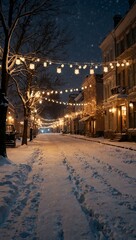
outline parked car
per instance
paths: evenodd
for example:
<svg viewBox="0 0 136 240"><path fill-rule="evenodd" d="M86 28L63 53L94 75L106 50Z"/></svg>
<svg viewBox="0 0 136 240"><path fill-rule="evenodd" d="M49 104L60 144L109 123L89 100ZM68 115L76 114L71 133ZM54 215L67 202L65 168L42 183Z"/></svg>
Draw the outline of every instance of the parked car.
<svg viewBox="0 0 136 240"><path fill-rule="evenodd" d="M16 133L14 125L9 124L7 125L6 126L6 145L9 146L15 147L16 145Z"/></svg>

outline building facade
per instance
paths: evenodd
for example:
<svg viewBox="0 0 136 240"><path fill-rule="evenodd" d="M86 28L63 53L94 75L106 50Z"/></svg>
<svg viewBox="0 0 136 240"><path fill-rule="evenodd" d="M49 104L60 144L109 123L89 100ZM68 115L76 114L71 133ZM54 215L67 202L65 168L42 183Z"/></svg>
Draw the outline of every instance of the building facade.
<svg viewBox="0 0 136 240"><path fill-rule="evenodd" d="M102 51L103 61L104 66L103 67L104 71L103 74L104 94L105 124L104 129L105 127L104 136L107 138L113 138L118 135L121 139L136 140L136 4L134 0L133 3L124 18L122 18L112 31L108 35L103 41L100 46Z"/></svg>
<svg viewBox="0 0 136 240"><path fill-rule="evenodd" d="M84 134L90 136L94 137L97 136L102 136L104 131L104 126L103 107L103 76L100 74L94 74L87 76L84 80L82 86L84 98L83 103L83 118L79 120L81 126L79 127L83 129L84 129Z"/></svg>

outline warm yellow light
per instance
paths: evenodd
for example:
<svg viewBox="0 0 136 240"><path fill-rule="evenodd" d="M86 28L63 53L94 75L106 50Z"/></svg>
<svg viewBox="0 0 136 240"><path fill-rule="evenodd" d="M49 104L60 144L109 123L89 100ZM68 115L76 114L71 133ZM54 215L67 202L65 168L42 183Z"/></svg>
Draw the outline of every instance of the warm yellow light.
<svg viewBox="0 0 136 240"><path fill-rule="evenodd" d="M108 67L105 66L103 71L106 73L108 72Z"/></svg>
<svg viewBox="0 0 136 240"><path fill-rule="evenodd" d="M77 76L79 73L79 69L76 68L74 72Z"/></svg>
<svg viewBox="0 0 136 240"><path fill-rule="evenodd" d="M21 63L20 59L16 59L16 65L20 65Z"/></svg>
<svg viewBox="0 0 136 240"><path fill-rule="evenodd" d="M131 108L133 107L133 103L131 101L129 104L130 109Z"/></svg>
<svg viewBox="0 0 136 240"><path fill-rule="evenodd" d="M45 67L47 67L47 62L44 62L43 65Z"/></svg>
<svg viewBox="0 0 136 240"><path fill-rule="evenodd" d="M57 73L61 73L61 68L59 66L57 69Z"/></svg>
<svg viewBox="0 0 136 240"><path fill-rule="evenodd" d="M87 67L86 63L83 67L83 69L86 69Z"/></svg>
<svg viewBox="0 0 136 240"><path fill-rule="evenodd" d="M30 63L29 67L32 71L33 70L35 69L35 65L32 63Z"/></svg>
<svg viewBox="0 0 136 240"><path fill-rule="evenodd" d="M120 65L120 63L118 61L116 66L119 67Z"/></svg>
<svg viewBox="0 0 136 240"><path fill-rule="evenodd" d="M112 109L112 113L115 113L116 112L116 108L113 107Z"/></svg>
<svg viewBox="0 0 136 240"><path fill-rule="evenodd" d="M94 69L90 69L90 73L91 75L94 74Z"/></svg>
<svg viewBox="0 0 136 240"><path fill-rule="evenodd" d="M20 59L23 63L25 60L25 58L24 57L20 57Z"/></svg>

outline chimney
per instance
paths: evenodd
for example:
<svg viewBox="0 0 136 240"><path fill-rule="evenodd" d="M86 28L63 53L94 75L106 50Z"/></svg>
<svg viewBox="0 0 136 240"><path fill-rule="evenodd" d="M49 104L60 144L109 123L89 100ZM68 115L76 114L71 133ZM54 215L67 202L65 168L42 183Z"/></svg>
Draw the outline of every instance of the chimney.
<svg viewBox="0 0 136 240"><path fill-rule="evenodd" d="M122 17L120 14L116 14L116 16L115 14L113 18L114 22L114 28L117 26L120 21L121 21Z"/></svg>
<svg viewBox="0 0 136 240"><path fill-rule="evenodd" d="M136 0L128 0L129 4L129 8L131 8L135 1Z"/></svg>

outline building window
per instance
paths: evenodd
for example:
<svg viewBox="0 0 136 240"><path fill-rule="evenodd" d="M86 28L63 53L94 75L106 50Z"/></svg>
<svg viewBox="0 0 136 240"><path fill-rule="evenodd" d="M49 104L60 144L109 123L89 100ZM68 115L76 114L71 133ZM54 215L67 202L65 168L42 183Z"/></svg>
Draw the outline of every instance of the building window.
<svg viewBox="0 0 136 240"><path fill-rule="evenodd" d="M126 40L127 48L129 48L132 44L133 43L132 36L132 30L130 30L130 31L126 36Z"/></svg>
<svg viewBox="0 0 136 240"><path fill-rule="evenodd" d="M125 48L125 42L123 38L120 43L120 54L124 52Z"/></svg>
<svg viewBox="0 0 136 240"><path fill-rule="evenodd" d="M136 86L136 63L134 63L134 69L133 67L134 71L134 86Z"/></svg>
<svg viewBox="0 0 136 240"><path fill-rule="evenodd" d="M128 69L128 84L129 88L132 88L134 85L133 72L133 65L130 65Z"/></svg>
<svg viewBox="0 0 136 240"><path fill-rule="evenodd" d="M135 44L136 42L136 27L134 28L132 28L132 43Z"/></svg>
<svg viewBox="0 0 136 240"><path fill-rule="evenodd" d="M123 70L122 73L122 86L125 87L125 70Z"/></svg>
<svg viewBox="0 0 136 240"><path fill-rule="evenodd" d="M132 102L134 103L130 103L129 106L129 128L136 128L136 102Z"/></svg>

